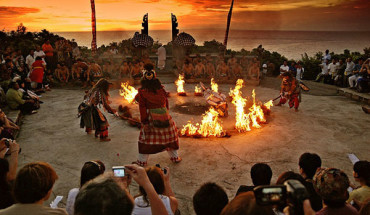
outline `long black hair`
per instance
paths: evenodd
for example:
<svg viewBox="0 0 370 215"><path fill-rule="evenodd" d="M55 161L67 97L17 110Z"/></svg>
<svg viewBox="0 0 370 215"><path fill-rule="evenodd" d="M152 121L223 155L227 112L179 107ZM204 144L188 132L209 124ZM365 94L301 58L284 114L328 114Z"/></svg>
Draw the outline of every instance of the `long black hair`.
<svg viewBox="0 0 370 215"><path fill-rule="evenodd" d="M144 76L141 81L141 89L146 89L151 92L156 93L157 91L158 90L162 88L162 85L159 79L157 79L155 73L154 69L154 65L150 63L144 65L144 69L145 71ZM147 76L151 77L151 79L146 78Z"/></svg>

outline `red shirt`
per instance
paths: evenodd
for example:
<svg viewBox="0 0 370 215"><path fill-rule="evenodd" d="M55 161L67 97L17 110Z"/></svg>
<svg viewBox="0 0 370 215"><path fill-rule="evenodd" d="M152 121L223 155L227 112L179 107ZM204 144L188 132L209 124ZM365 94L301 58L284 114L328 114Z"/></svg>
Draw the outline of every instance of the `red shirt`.
<svg viewBox="0 0 370 215"><path fill-rule="evenodd" d="M41 60L36 60L32 65L33 69L30 75L31 82L32 81L38 83L42 83L43 81L44 69L44 65L43 67L44 62Z"/></svg>
<svg viewBox="0 0 370 215"><path fill-rule="evenodd" d="M138 94L136 95L135 100L139 103L139 107L141 118L141 122L144 123L148 123L148 118L149 116L147 110L150 109L160 108L165 107L169 109L168 101L166 92L163 87L156 92L156 93L151 92L146 89L141 89L141 88L138 90Z"/></svg>
<svg viewBox="0 0 370 215"><path fill-rule="evenodd" d="M46 43L42 45L42 49L46 56L51 57L53 56L53 46L52 48L51 44L46 44Z"/></svg>

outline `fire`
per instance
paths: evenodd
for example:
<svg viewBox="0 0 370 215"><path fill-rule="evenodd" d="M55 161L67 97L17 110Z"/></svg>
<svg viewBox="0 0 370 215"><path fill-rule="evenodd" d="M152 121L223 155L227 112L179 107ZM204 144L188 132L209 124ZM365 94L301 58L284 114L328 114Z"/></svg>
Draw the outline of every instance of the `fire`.
<svg viewBox="0 0 370 215"><path fill-rule="evenodd" d="M202 92L201 88L197 85L196 87L195 85L195 93L202 93Z"/></svg>
<svg viewBox="0 0 370 215"><path fill-rule="evenodd" d="M198 122L196 125L191 124L191 122L187 122L189 123L182 128L181 132L181 136L195 136L199 135L205 137L221 137L226 135L226 133L223 129L218 117L219 113L212 107L204 114L203 113L203 118L200 125Z"/></svg>
<svg viewBox="0 0 370 215"><path fill-rule="evenodd" d="M232 98L232 102L235 106L236 110L236 114L235 118L236 118L235 128L240 132L250 131L250 123L249 114L246 114L244 109L246 105L247 99L243 98L242 95L241 89L243 86L243 82L245 82L241 79L238 79L235 87L233 91L232 89L229 94Z"/></svg>
<svg viewBox="0 0 370 215"><path fill-rule="evenodd" d="M218 84L215 82L214 81L213 77L211 80L211 87L212 91L217 92L218 92Z"/></svg>
<svg viewBox="0 0 370 215"><path fill-rule="evenodd" d="M130 104L134 102L135 96L137 95L138 91L133 87L128 84L128 82L124 83L121 83L121 88L119 92L120 96L124 97Z"/></svg>
<svg viewBox="0 0 370 215"><path fill-rule="evenodd" d="M177 79L175 83L177 86L177 92L178 94L182 94L185 93L184 86L185 81L184 80L184 76L180 74L179 75L178 81Z"/></svg>
<svg viewBox="0 0 370 215"><path fill-rule="evenodd" d="M247 99L242 97L241 89L244 81L242 79L238 79L236 85L234 89L230 91L230 95L233 99L232 102L236 108L236 119L235 128L240 132L250 131L252 127L257 128L261 127L260 123L266 122L265 114L261 106L256 103L256 98L255 90L252 91L253 105L248 109L250 113L246 113L245 110ZM263 105L269 110L273 104L271 100Z"/></svg>

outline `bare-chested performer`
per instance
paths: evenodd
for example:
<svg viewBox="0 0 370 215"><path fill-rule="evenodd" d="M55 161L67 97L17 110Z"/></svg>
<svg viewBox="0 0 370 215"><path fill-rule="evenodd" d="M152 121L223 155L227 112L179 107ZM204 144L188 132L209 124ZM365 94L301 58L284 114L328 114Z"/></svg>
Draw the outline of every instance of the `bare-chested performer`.
<svg viewBox="0 0 370 215"><path fill-rule="evenodd" d="M124 61L122 65L121 65L119 69L120 73L120 78L127 77L129 77L130 73L130 68L127 62L128 61Z"/></svg>
<svg viewBox="0 0 370 215"><path fill-rule="evenodd" d="M218 65L217 69L217 73L221 76L219 77L227 77L229 73L229 68L226 63L225 61L220 61L222 62Z"/></svg>
<svg viewBox="0 0 370 215"><path fill-rule="evenodd" d="M103 73L102 69L99 64L98 65L95 61L91 61L89 67L89 68L87 72L88 77L87 79L88 83L92 86L95 84L95 80L98 80L102 78L103 77Z"/></svg>
<svg viewBox="0 0 370 215"><path fill-rule="evenodd" d="M71 74L72 80L75 80L80 78L80 74L81 70L78 68L78 64L76 63L74 63L71 68Z"/></svg>
<svg viewBox="0 0 370 215"><path fill-rule="evenodd" d="M194 70L195 70L195 77L198 78L203 78L205 73L206 69L200 58L197 62L197 63Z"/></svg>
<svg viewBox="0 0 370 215"><path fill-rule="evenodd" d="M185 79L189 79L193 78L194 67L193 66L188 59L185 59L185 63L184 63L182 71L185 77Z"/></svg>
<svg viewBox="0 0 370 215"><path fill-rule="evenodd" d="M63 63L61 65L60 63L60 68L58 68L58 72L56 73L57 75L58 80L62 83L68 83L69 77L70 76L68 67Z"/></svg>
<svg viewBox="0 0 370 215"><path fill-rule="evenodd" d="M137 62L134 62L134 66L131 69L131 77L135 79L135 80L139 80L142 76L142 70L140 66L140 62L139 61L135 61Z"/></svg>
<svg viewBox="0 0 370 215"><path fill-rule="evenodd" d="M236 63L232 68L232 72L230 73L232 73L234 77L241 78L243 76L242 73L243 70L241 65L238 63Z"/></svg>
<svg viewBox="0 0 370 215"><path fill-rule="evenodd" d="M211 62L213 61L208 60L206 66L206 76L208 77L212 77L216 78L217 76L215 68L213 63Z"/></svg>
<svg viewBox="0 0 370 215"><path fill-rule="evenodd" d="M260 74L259 62L258 62L256 58L254 58L250 69L249 72L249 74L248 74L251 79L259 80Z"/></svg>

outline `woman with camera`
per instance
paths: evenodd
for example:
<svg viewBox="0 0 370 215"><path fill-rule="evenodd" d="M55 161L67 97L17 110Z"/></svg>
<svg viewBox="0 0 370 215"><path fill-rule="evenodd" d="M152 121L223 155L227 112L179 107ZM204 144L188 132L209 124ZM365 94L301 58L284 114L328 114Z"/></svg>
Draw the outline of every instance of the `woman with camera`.
<svg viewBox="0 0 370 215"><path fill-rule="evenodd" d="M169 113L169 106L167 97L167 93L164 88L159 79L156 78L156 73L152 64L145 64L143 77L141 81L141 88L139 88L138 93L134 99L139 103L139 107L142 125L138 142L139 146L139 154L137 164L141 166L146 166L150 154L155 154L167 150L172 162L176 163L181 162L181 158L178 155L179 144L177 128Z"/></svg>
<svg viewBox="0 0 370 215"><path fill-rule="evenodd" d="M167 167L162 169L156 166L146 168L146 172L149 179L159 197L162 201L169 215L175 214L178 208L178 202L172 190L170 183L170 173ZM132 215L150 215L152 214L150 202L149 201L145 190L141 185L139 188L140 192L139 196L135 198L135 204L134 209Z"/></svg>

